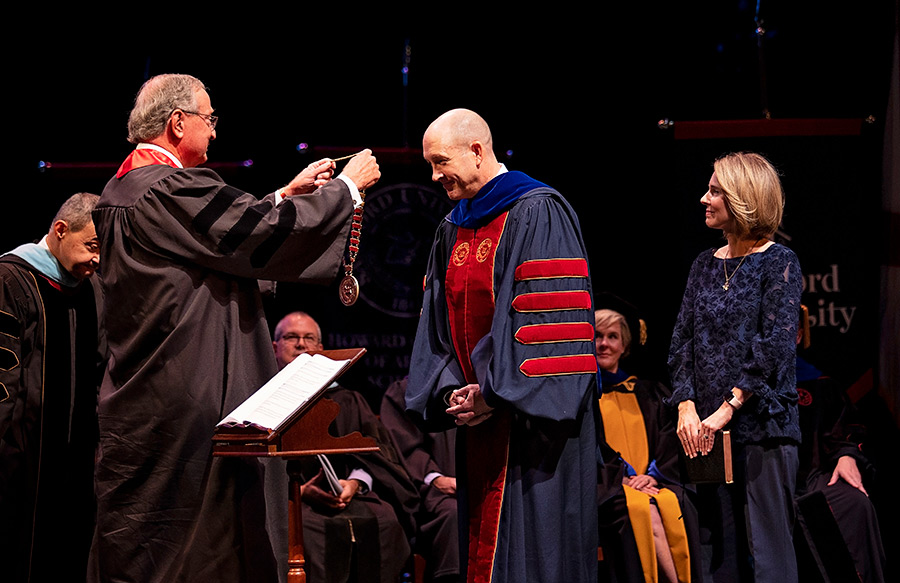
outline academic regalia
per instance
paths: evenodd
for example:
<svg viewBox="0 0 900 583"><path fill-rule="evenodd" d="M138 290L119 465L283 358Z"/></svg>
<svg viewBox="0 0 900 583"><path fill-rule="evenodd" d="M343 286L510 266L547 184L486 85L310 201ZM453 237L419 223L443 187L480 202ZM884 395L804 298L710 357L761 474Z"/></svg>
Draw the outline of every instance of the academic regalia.
<svg viewBox="0 0 900 583"><path fill-rule="evenodd" d="M798 356L797 373L799 416L803 440L799 448L799 465L797 490L798 528L802 536L795 536L799 558L811 558L813 565L801 563L801 567L819 569L834 578L839 576L856 577L863 583L879 583L884 582L885 554L875 509L870 499L856 488L841 480L829 486L830 479L839 458L846 456L854 458L865 483L873 476L873 467L861 450L865 429L853 420L853 408L841 385Z"/></svg>
<svg viewBox="0 0 900 583"><path fill-rule="evenodd" d="M426 558L426 578L459 576L459 562L458 508L456 496L442 492L431 484L429 478L438 475L456 478L455 466L456 428L438 432L426 433L417 428L405 411L405 397L408 377L391 384L386 390L380 408L380 416L420 493L421 504L417 515L416 552Z"/></svg>
<svg viewBox="0 0 900 583"><path fill-rule="evenodd" d="M448 391L477 382L487 404L495 409L490 418L478 425L461 427L457 434L460 528L466 537L461 564L470 581L512 582L531 581L597 581L597 501L596 366L593 354L593 313L587 257L574 211L558 192L516 171L494 177L474 198L462 200L438 227L427 271L423 309L413 349L406 403L426 431L453 426L453 418L446 414Z"/></svg>
<svg viewBox="0 0 900 583"><path fill-rule="evenodd" d="M103 342L97 319L101 300L93 281L63 282L15 254L0 257L0 561L6 582L50 580L84 582L94 521L95 507L93 491L94 456L97 443L96 401L102 369ZM50 261L58 264L49 251L43 248ZM32 245L23 247L41 253L37 245Z"/></svg>
<svg viewBox="0 0 900 583"><path fill-rule="evenodd" d="M270 536L283 538L287 533L267 532L263 481L266 476L287 500L287 479L283 472L264 473L267 462L252 458L212 458L212 438L217 423L278 372L257 280L329 282L338 272L347 240L353 206L347 184L336 179L311 194L286 198L277 205L274 193L259 199L228 185L211 169L174 167L162 153L137 149L105 187L93 216L101 247L103 284L108 306L106 322L111 355L99 400L100 454L96 479L99 511L98 527L92 552L94 580L129 580L143 583L208 580L225 581L274 581L277 576Z"/></svg>
<svg viewBox="0 0 900 583"><path fill-rule="evenodd" d="M335 511L302 504L305 567L308 583L343 583L347 581L375 583L397 581L410 556L409 540L415 535L415 514L419 500L416 489L391 441L389 434L360 393L336 385L323 393L323 398L335 401L341 408L330 428L331 435L342 436L357 431L377 441L380 451L360 454L331 454L327 456L338 477L345 480L353 469L363 469L372 479L372 492L357 492L347 508ZM304 481L313 478L322 467L315 456L300 458ZM355 578L349 579L355 570Z"/></svg>
<svg viewBox="0 0 900 583"><path fill-rule="evenodd" d="M634 538L637 554L627 549L624 555L640 559L633 566L622 560L618 564L634 571L634 566L643 571L643 576L634 580L657 581L657 565L649 509L650 504L657 505L666 533L680 582L688 582L701 573L697 519L696 512L681 483L678 465L678 443L671 414L663 400L670 395L667 387L658 382L629 376L620 370L617 374L601 371L603 391L600 403L604 437L609 446L618 452L626 467L617 484L611 484L608 497L624 498L625 505L618 504L619 514L624 509L628 516L627 526L623 517L611 511L608 503L600 519L607 535L600 543L614 547L619 544L615 537ZM622 484L622 478L639 474L652 476L657 480L660 493L655 495L646 494Z"/></svg>

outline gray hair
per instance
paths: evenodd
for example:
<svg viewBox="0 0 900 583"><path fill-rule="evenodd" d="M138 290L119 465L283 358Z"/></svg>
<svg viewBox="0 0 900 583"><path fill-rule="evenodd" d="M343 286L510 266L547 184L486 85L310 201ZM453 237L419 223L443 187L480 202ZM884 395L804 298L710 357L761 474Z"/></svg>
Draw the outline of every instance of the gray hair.
<svg viewBox="0 0 900 583"><path fill-rule="evenodd" d="M72 232L79 232L92 222L92 218L91 214L99 199L98 195L85 192L79 192L68 198L62 205L57 212L51 224L55 224L59 220L65 221Z"/></svg>
<svg viewBox="0 0 900 583"><path fill-rule="evenodd" d="M197 111L196 92L206 88L199 79L189 75L173 74L163 74L151 78L144 83L136 96L135 103L128 120L128 141L136 144L158 138L165 130L166 124L172 112L176 109L182 109L186 111Z"/></svg>

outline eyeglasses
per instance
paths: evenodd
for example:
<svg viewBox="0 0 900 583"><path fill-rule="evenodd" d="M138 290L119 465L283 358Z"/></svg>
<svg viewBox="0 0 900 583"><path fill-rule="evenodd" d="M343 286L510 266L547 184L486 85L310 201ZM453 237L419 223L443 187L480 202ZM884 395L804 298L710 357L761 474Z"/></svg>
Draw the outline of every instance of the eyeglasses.
<svg viewBox="0 0 900 583"><path fill-rule="evenodd" d="M214 130L216 126L218 120L218 116L191 111L181 109L182 112L187 114L199 116L205 120L209 126L211 130Z"/></svg>
<svg viewBox="0 0 900 583"><path fill-rule="evenodd" d="M306 344L313 344L318 343L318 339L315 335L309 334L302 336L292 333L288 333L283 335L280 340L291 343L296 344L301 340Z"/></svg>

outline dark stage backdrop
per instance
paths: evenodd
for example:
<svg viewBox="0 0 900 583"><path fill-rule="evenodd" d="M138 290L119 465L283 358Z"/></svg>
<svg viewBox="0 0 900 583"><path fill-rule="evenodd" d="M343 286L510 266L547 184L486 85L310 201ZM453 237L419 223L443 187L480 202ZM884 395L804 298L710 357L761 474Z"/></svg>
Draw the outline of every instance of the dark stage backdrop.
<svg viewBox="0 0 900 583"><path fill-rule="evenodd" d="M634 304L648 325L648 343L627 362L639 373L665 380L668 343L691 262L702 249L722 245L721 233L705 228L700 198L706 190L713 159L726 151L753 150L767 155L782 173L787 200L784 221L777 238L798 253L804 273L804 302L810 309L813 345L807 352L808 359L849 386L860 381L860 390L869 388L877 354L878 281L880 232L876 223L880 202L880 132L859 120L860 135L676 139L674 131L655 131L644 144L653 161L647 172L629 177L622 189L576 189L569 183L555 185L571 198L581 222L589 252L595 290L612 292ZM420 308L426 260L437 224L452 207L439 185L433 184L417 149L383 151L383 179L367 195L359 254L352 270L361 283L361 296L352 308L340 304L335 283L326 287L278 283L274 296L266 295L266 305L272 325L289 310L309 311L322 324L326 348L365 346L369 352L349 378L377 404L385 387L406 374ZM30 191L50 201L82 184L99 191L115 167L111 166L55 169L32 175ZM272 169L262 162L250 167L212 162L229 182L261 195L272 189ZM337 156L342 149L312 149L305 154L293 153L296 168L321 155ZM506 161L512 167L532 171L514 158ZM40 205L49 214L59 203Z"/></svg>
<svg viewBox="0 0 900 583"><path fill-rule="evenodd" d="M661 133L655 143L657 154L654 175L640 184L656 193L652 198L638 197L619 204L619 216L636 218L617 223L612 238L627 243L628 252L608 260L612 273L629 274L606 282L597 276L597 284L632 300L648 322L648 343L644 365L653 368L664 362L669 338L691 263L702 250L723 245L722 233L705 227L700 199L706 191L714 159L725 152L746 150L764 153L781 173L786 196L784 219L775 239L796 251L804 273L803 303L810 309L812 346L804 355L830 374L843 380L848 386L868 376L876 364L880 250L883 239L879 229L881 128L858 120L849 120L859 131L858 135L795 135L744 137L711 137L702 134L691 139L678 139L674 130Z"/></svg>
<svg viewBox="0 0 900 583"><path fill-rule="evenodd" d="M421 299L421 281L434 227L450 207L417 150L427 122L451 107L471 107L486 117L494 132L496 150L508 164L556 187L569 199L582 221L596 291L613 291L638 306L648 323L649 344L632 362L647 374L664 378L669 337L691 260L701 249L720 244L718 235L705 229L699 199L705 190L713 158L728 150L761 150L783 171L788 203L782 237L799 255L808 284L804 298L814 318L812 360L849 384L863 378L876 359L877 247L881 131L890 73L890 52L896 25L895 0L863 2L664 2L603 4L602 14L560 12L559 19L518 9L516 26L468 22L460 29L435 20L419 25L386 14L360 34L356 29L306 26L287 35L273 28L275 16L242 8L241 18L226 24L196 19L209 38L177 39L110 40L106 23L100 31L73 20L51 29L45 14L38 34L26 34L6 51L20 98L6 112L8 158L0 246L4 250L42 235L58 205L75 190L99 192L131 147L125 140L125 121L136 90L148 76L165 72L190 72L206 82L220 121L209 164L236 186L260 195L276 189L314 158L371 146L382 161L383 179L369 195L356 271L364 287L358 304L348 309L339 303L333 287L293 290L285 284L266 303L273 319L290 309L306 309L321 321L329 348L364 344L370 352L354 373L374 404L389 382L405 373ZM766 111L774 118L876 119L854 136L675 139L676 131L658 129L657 121L760 119ZM295 15L288 9L278 15L287 24ZM264 26L254 30L255 16L263 16Z"/></svg>
<svg viewBox="0 0 900 583"><path fill-rule="evenodd" d="M181 18L195 26L192 37L146 38L155 28L142 20L132 39L109 39L109 22L92 27L68 19L58 29L47 26L52 14L16 21L17 31L33 22L40 30L26 31L6 50L11 104L5 111L5 168L0 251L42 236L61 201L77 190L99 192L131 147L125 140L125 121L136 91L147 76L167 72L193 73L207 83L220 120L209 163L232 185L260 195L275 190L313 159L371 147L380 158L384 179L369 192L355 273L363 285L360 300L350 308L339 302L336 288L279 284L265 302L271 326L288 310L307 310L322 324L326 348L367 347L368 354L345 379L377 408L385 386L406 374L421 301L422 278L435 227L451 206L417 151L427 122L451 107L468 107L484 115L494 131L495 149L510 168L522 170L562 191L579 215L590 255L594 289L618 294L635 305L648 325L648 344L626 363L640 373L665 380L668 344L691 261L701 250L721 244L720 235L705 228L700 198L705 191L714 157L731 150L757 150L767 155L782 172L788 202L780 238L798 253L807 283L803 298L814 320L809 360L846 384L863 403L877 355L878 251L886 240L880 222L882 134L896 24L895 0L848 2L710 2L609 3L571 11L516 8L516 22L450 24L446 18L417 26L383 13L360 33L345 26L352 15L339 14L320 30L286 8L270 14L243 6L228 27L205 18ZM773 119L836 119L856 121L859 133L676 139L679 123L714 120L760 120L767 111ZM885 471L895 466L896 426L889 420L881 442ZM661 119L674 120L674 128L659 129ZM870 410L888 411L876 401ZM276 19L290 30L275 30Z"/></svg>
<svg viewBox="0 0 900 583"><path fill-rule="evenodd" d="M804 299L814 320L811 360L850 385L866 375L877 356L876 322L879 230L881 124L863 124L864 107L859 104L844 117L859 122L859 135L676 139L675 129L660 130L652 113L663 109L639 89L659 88L660 79L639 81L635 72L622 72L637 94L615 97L621 116L593 106L602 102L597 94L578 91L584 80L569 74L558 78L554 92L502 98L503 82L526 78L523 64L502 71L489 93L456 99L459 93L422 95L426 88L414 84L406 94L399 73L370 81L381 94L378 103L353 112L350 98L336 99L322 121L314 109L328 99L311 97L313 109L289 110L285 97L275 98L264 111L251 102L248 88L223 74L220 65L199 67L221 119L208 163L236 186L262 196L278 187L311 160L372 146L382 163L383 178L368 195L360 252L354 270L363 287L358 304L346 309L332 288L293 289L283 284L267 303L272 319L293 308L309 311L322 323L328 348L363 344L370 352L355 372L367 387L373 404L391 381L405 374L420 304L425 262L437 223L451 208L441 188L433 183L419 150L421 134L430 119L452 106L470 106L484 114L494 129L496 151L506 163L556 187L569 199L579 216L590 255L595 290L614 292L637 306L648 323L648 346L631 360L641 372L664 379L668 342L690 263L700 250L721 244L720 235L705 228L699 199L705 191L714 157L731 150L756 150L768 155L784 175L787 202L782 239L799 254L807 285ZM69 117L57 119L49 105L45 116L36 116L38 132L28 140L6 196L0 246L3 250L43 235L57 206L75 190L99 192L131 147L124 139L124 120L146 64L151 74L172 69L168 60L133 59L101 102L89 142L67 141L77 123ZM374 63L390 59L399 66L403 45L402 36L368 56ZM272 71L261 66L246 73L246 81L258 88ZM557 61L533 65L542 74L557 68ZM81 73L67 72L58 79L73 84ZM436 59L427 42L419 58ZM416 105L403 109L403 97L411 97ZM256 129L251 122L261 117L269 121ZM697 113L685 105L674 113ZM40 169L38 161L50 161L50 168ZM309 144L309 150L297 151L299 143ZM573 64L558 71L571 74Z"/></svg>

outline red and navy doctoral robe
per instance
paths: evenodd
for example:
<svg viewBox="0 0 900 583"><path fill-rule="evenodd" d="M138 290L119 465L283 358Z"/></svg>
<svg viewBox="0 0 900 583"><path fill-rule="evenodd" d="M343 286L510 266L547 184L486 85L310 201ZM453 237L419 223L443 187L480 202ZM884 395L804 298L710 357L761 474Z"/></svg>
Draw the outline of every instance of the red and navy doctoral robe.
<svg viewBox="0 0 900 583"><path fill-rule="evenodd" d="M460 508L461 559L468 581L497 583L532 581L596 581L597 555L597 403L591 287L587 257L575 212L558 192L516 171L495 177L471 202L470 211L484 211L476 219L455 210L438 227L429 262L422 314L413 350L406 401L408 410L427 429L453 426L453 418L445 412L448 392L470 383L478 383L494 414L480 425L461 428L457 435Z"/></svg>

